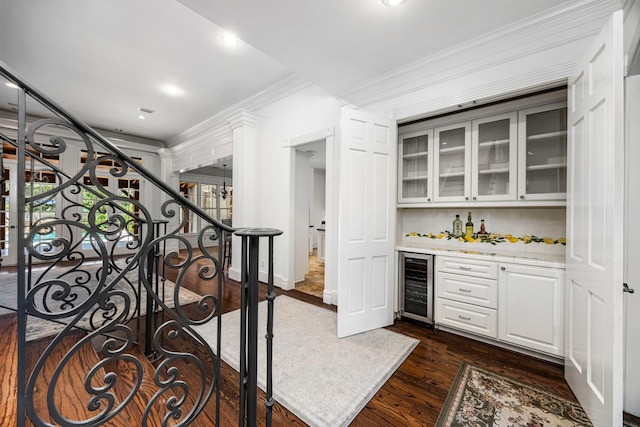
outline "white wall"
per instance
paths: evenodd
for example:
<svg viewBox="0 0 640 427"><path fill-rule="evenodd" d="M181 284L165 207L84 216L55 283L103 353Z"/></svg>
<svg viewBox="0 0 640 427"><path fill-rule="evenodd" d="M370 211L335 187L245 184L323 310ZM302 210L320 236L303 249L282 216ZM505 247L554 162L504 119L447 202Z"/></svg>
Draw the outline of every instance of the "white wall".
<svg viewBox="0 0 640 427"><path fill-rule="evenodd" d="M318 237L316 229L322 226L322 221L326 221L325 214L326 181L326 171L323 169L313 169L313 195L311 213L311 224L313 225L312 240L312 244L313 248L317 248L317 239Z"/></svg>
<svg viewBox="0 0 640 427"><path fill-rule="evenodd" d="M293 277L290 277L290 267L294 260L293 251L294 246L290 240L293 233L290 227L290 216L294 214L295 208L291 203L291 154L295 155L295 148L288 147L289 141L297 137L334 127L338 122L340 105L336 99L323 90L314 86L310 86L300 91L256 112L258 117L256 136L259 144L261 163L259 172L260 176L261 195L258 204L261 214L261 223L256 225L283 230L283 235L276 238L274 242L275 259L274 264L274 272L277 284L286 289L293 288ZM261 249L261 260L266 254L266 250Z"/></svg>

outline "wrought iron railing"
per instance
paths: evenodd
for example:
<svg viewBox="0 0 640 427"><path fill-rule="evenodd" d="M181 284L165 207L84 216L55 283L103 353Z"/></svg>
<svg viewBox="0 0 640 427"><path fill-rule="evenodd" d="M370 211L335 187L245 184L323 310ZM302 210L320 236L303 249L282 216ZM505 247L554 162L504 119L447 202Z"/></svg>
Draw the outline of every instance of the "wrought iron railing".
<svg viewBox="0 0 640 427"><path fill-rule="evenodd" d="M195 425L209 403L215 401L215 425L220 425L220 388L221 320L224 279L222 269L224 235L233 232L241 238L241 311L242 315L239 425L256 424L258 257L259 240L266 237L269 242L267 360L267 425L271 425L271 362L273 311L273 239L282 232L271 229L235 229L215 220L109 141L58 106L0 63L0 76L18 86L13 124L0 134L3 150L1 157L4 187L7 175L13 178L7 198L3 191L2 248L16 256L15 284L18 321L18 425L106 425L121 416L144 395L143 425ZM72 363L88 346L97 349L100 359L85 366L77 401L68 402L59 393ZM146 192L164 200L151 208L134 188L109 185L110 180L125 180L131 174L151 184L155 190ZM191 211L207 224L199 231L195 247L181 232ZM183 287L190 275L196 275L202 289L208 289L207 295L195 297ZM216 321L217 338L213 344L194 327ZM45 342L44 349L34 361L26 361L31 338ZM17 227L12 241L5 238L7 203L12 209L11 226ZM154 374L147 374L138 353L144 352L153 363ZM33 119L29 109L36 104L39 115L45 107L47 119ZM113 366L127 365L128 379L123 378ZM69 349L59 354L69 337L77 337ZM188 296L194 304L182 306ZM64 412L71 405L73 414Z"/></svg>

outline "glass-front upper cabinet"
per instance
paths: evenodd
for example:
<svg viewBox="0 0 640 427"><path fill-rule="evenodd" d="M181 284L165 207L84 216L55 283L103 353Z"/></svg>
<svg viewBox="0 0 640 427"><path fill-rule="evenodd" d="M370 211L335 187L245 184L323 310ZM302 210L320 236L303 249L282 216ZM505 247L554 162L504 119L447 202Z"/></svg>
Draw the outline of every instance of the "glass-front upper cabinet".
<svg viewBox="0 0 640 427"><path fill-rule="evenodd" d="M517 112L504 114L472 121L472 201L515 200L517 187Z"/></svg>
<svg viewBox="0 0 640 427"><path fill-rule="evenodd" d="M561 102L553 104L519 111L519 139L522 141L518 164L519 175L518 196L519 200L553 200L566 198L567 160L567 114L566 103Z"/></svg>
<svg viewBox="0 0 640 427"><path fill-rule="evenodd" d="M430 173L432 172L433 148L433 132L430 130L417 133L408 134L400 138L399 147L399 160L398 201L401 203L414 203L431 202L432 196L432 185Z"/></svg>
<svg viewBox="0 0 640 427"><path fill-rule="evenodd" d="M435 180L434 197L436 201L466 201L470 199L470 188L471 177L469 172L471 168L471 122L466 122L453 125L439 127L434 130L434 141L435 149L434 164Z"/></svg>

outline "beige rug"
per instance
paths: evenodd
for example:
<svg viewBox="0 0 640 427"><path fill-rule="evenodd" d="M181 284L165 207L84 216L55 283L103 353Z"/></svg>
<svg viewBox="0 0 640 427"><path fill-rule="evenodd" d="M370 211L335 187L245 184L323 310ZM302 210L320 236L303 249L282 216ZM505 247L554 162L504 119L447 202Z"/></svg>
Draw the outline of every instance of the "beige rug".
<svg viewBox="0 0 640 427"><path fill-rule="evenodd" d="M65 325L58 322L28 315L26 335L28 342L57 334L64 329ZM17 307L16 296L16 285L17 275L14 273L0 272L0 314L14 312ZM178 300L181 306L187 304L196 302L202 299L199 295L181 287ZM75 289L77 295L73 303L78 307L89 295L87 289L93 290L96 285L90 281L82 287ZM165 304L170 307L175 307L174 296L175 284L167 280L164 285ZM114 287L127 294L132 302L135 298L135 293L126 281L123 280ZM61 302L39 297L36 302L40 308L44 305L43 301L47 301L53 312L61 307ZM88 329L92 329L90 316L88 315L78 321L77 326ZM146 293L143 288L140 304L141 315L146 314ZM133 284L137 291L137 270L133 270L128 274L129 282ZM93 325L105 320L100 318L106 312L101 311L94 314ZM111 301L119 307L123 307L124 302L123 297L115 297ZM131 306L128 318L135 317L135 306ZM74 276L64 278L67 283L73 283ZM35 272L41 275L43 270L39 269ZM92 267L87 267L89 271L93 272ZM57 270L57 275L64 270ZM63 318L58 321L69 321ZM110 313L116 312L114 308ZM159 291L162 292L162 284Z"/></svg>
<svg viewBox="0 0 640 427"><path fill-rule="evenodd" d="M461 427L474 426L497 427L536 426L571 427L591 426L589 419L577 400L569 400L535 386L463 362L435 426L440 427Z"/></svg>
<svg viewBox="0 0 640 427"><path fill-rule="evenodd" d="M418 340L384 329L379 329L341 339L336 338L336 313L286 296L278 296L275 300L273 373L274 399L311 426L347 426L418 344ZM238 370L239 350L240 314L238 310L222 316L222 359ZM259 335L258 384L264 391L266 382L266 345L265 340L267 303L259 303ZM195 328L214 348L216 334L215 321Z"/></svg>

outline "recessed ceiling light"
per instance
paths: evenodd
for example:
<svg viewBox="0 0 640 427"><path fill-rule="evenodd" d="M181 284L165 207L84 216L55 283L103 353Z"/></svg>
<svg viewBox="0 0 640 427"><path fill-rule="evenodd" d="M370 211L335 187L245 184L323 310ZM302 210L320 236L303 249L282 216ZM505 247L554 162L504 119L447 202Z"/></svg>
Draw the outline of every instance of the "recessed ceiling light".
<svg viewBox="0 0 640 427"><path fill-rule="evenodd" d="M233 46L237 46L240 42L240 41L237 36L231 33L225 33L221 38L221 39L226 45Z"/></svg>
<svg viewBox="0 0 640 427"><path fill-rule="evenodd" d="M143 115L139 115L138 118L143 120L147 118Z"/></svg>
<svg viewBox="0 0 640 427"><path fill-rule="evenodd" d="M9 82L5 82L5 85L8 87L16 89L18 88L18 85L14 84L16 83Z"/></svg>
<svg viewBox="0 0 640 427"><path fill-rule="evenodd" d="M384 4L387 6L388 6L392 7L400 5L406 1L407 0L382 0L383 4Z"/></svg>
<svg viewBox="0 0 640 427"><path fill-rule="evenodd" d="M166 93L172 96L180 96L184 94L183 90L177 86L173 84L166 84L161 87L161 90Z"/></svg>

